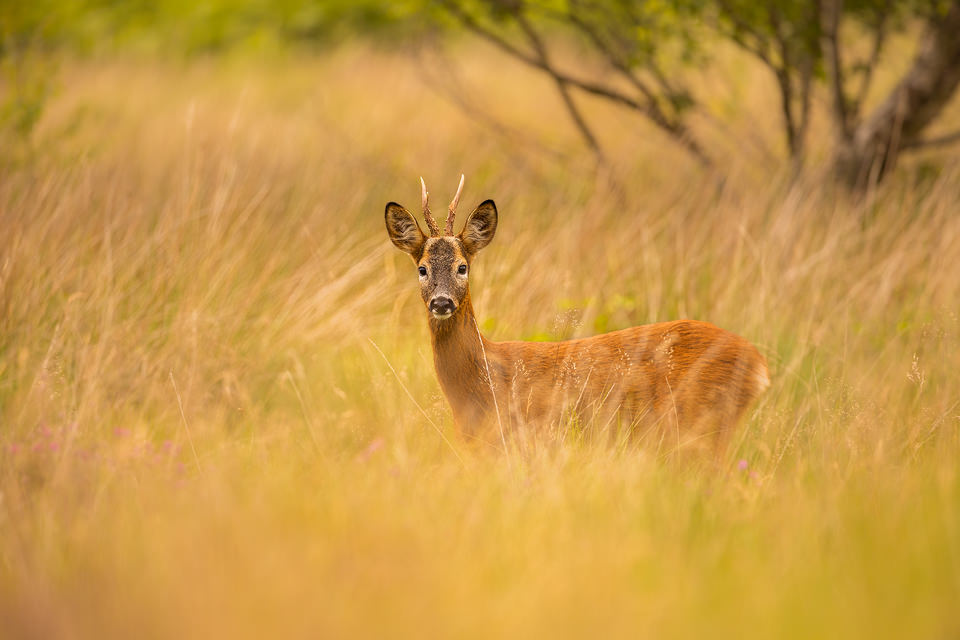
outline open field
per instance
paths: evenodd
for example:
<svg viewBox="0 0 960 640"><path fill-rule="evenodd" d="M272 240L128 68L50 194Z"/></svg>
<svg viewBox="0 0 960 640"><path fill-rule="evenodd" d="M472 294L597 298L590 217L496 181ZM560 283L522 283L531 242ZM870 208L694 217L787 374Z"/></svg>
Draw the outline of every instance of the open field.
<svg viewBox="0 0 960 640"><path fill-rule="evenodd" d="M348 48L311 60L197 62L190 65L104 61L68 65L33 146L0 170L0 635L13 638L506 636L946 638L960 633L960 162L945 153L933 168L911 166L864 204L854 205L809 180L793 185L759 162L753 141L775 135L777 113L764 76L742 62L736 87L704 85L729 127L715 138L731 177L720 186L669 143L627 114L590 103L612 168L594 173L548 83L465 44L462 78L480 110L526 134L504 136L466 116L436 89L451 79L402 53ZM706 319L755 342L771 363L773 384L736 435L722 470L674 463L665 449L608 445L578 433L554 434L502 451L486 451L457 438L436 380L413 264L388 242L381 217L387 199L417 209L421 174L440 204L452 194L461 171L467 175L462 211L491 196L500 208L500 231L471 274L473 300L484 330L493 339L561 339L679 317Z"/></svg>

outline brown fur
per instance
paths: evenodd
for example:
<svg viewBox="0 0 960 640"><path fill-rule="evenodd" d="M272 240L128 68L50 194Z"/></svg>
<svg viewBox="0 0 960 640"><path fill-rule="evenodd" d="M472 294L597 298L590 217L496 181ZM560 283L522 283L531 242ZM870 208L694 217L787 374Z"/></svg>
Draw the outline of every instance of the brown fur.
<svg viewBox="0 0 960 640"><path fill-rule="evenodd" d="M615 431L625 428L635 434L652 434L676 447L708 442L721 447L748 406L770 384L766 361L754 346L741 337L705 322L682 320L634 327L593 337L559 342L491 342L482 336L475 319L466 276L456 272L494 237L498 216L491 200L478 206L459 235L425 238L414 218L399 205L387 204L386 223L392 242L411 255L428 273L420 276L421 294L427 306L436 373L460 431L483 440L501 439L521 426L553 425L565 417ZM451 299L457 307L449 317L439 317L428 310L436 299Z"/></svg>

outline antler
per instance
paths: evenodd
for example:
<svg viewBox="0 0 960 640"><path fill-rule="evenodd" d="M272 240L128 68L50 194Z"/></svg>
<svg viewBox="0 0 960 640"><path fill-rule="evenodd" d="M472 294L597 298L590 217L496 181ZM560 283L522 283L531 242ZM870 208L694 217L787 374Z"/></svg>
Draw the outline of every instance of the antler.
<svg viewBox="0 0 960 640"><path fill-rule="evenodd" d="M464 174L461 174L459 185L456 193L448 208L448 215L446 221L446 225L445 234L449 236L453 236L455 213L464 184L465 178Z"/></svg>
<svg viewBox="0 0 960 640"><path fill-rule="evenodd" d="M431 236L440 236L440 229L433 218L429 209L428 202L429 195L422 177L420 179L422 190L422 208L425 219L431 234Z"/></svg>

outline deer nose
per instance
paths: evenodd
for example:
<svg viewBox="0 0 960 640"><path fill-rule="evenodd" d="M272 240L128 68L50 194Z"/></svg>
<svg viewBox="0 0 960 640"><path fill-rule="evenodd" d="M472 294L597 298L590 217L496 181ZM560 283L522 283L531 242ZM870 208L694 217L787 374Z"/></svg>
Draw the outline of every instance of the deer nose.
<svg viewBox="0 0 960 640"><path fill-rule="evenodd" d="M447 316L452 314L456 309L456 305L452 299L443 296L439 296L432 299L429 304L429 311L438 316Z"/></svg>

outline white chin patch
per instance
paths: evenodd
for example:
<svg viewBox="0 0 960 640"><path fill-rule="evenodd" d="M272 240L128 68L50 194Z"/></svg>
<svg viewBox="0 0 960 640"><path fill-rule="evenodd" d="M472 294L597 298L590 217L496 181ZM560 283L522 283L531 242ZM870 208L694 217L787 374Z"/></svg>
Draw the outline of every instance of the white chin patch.
<svg viewBox="0 0 960 640"><path fill-rule="evenodd" d="M452 316L454 312L450 312L443 314L438 313L434 312L431 312L432 316L436 319L443 320L441 319L446 319Z"/></svg>

